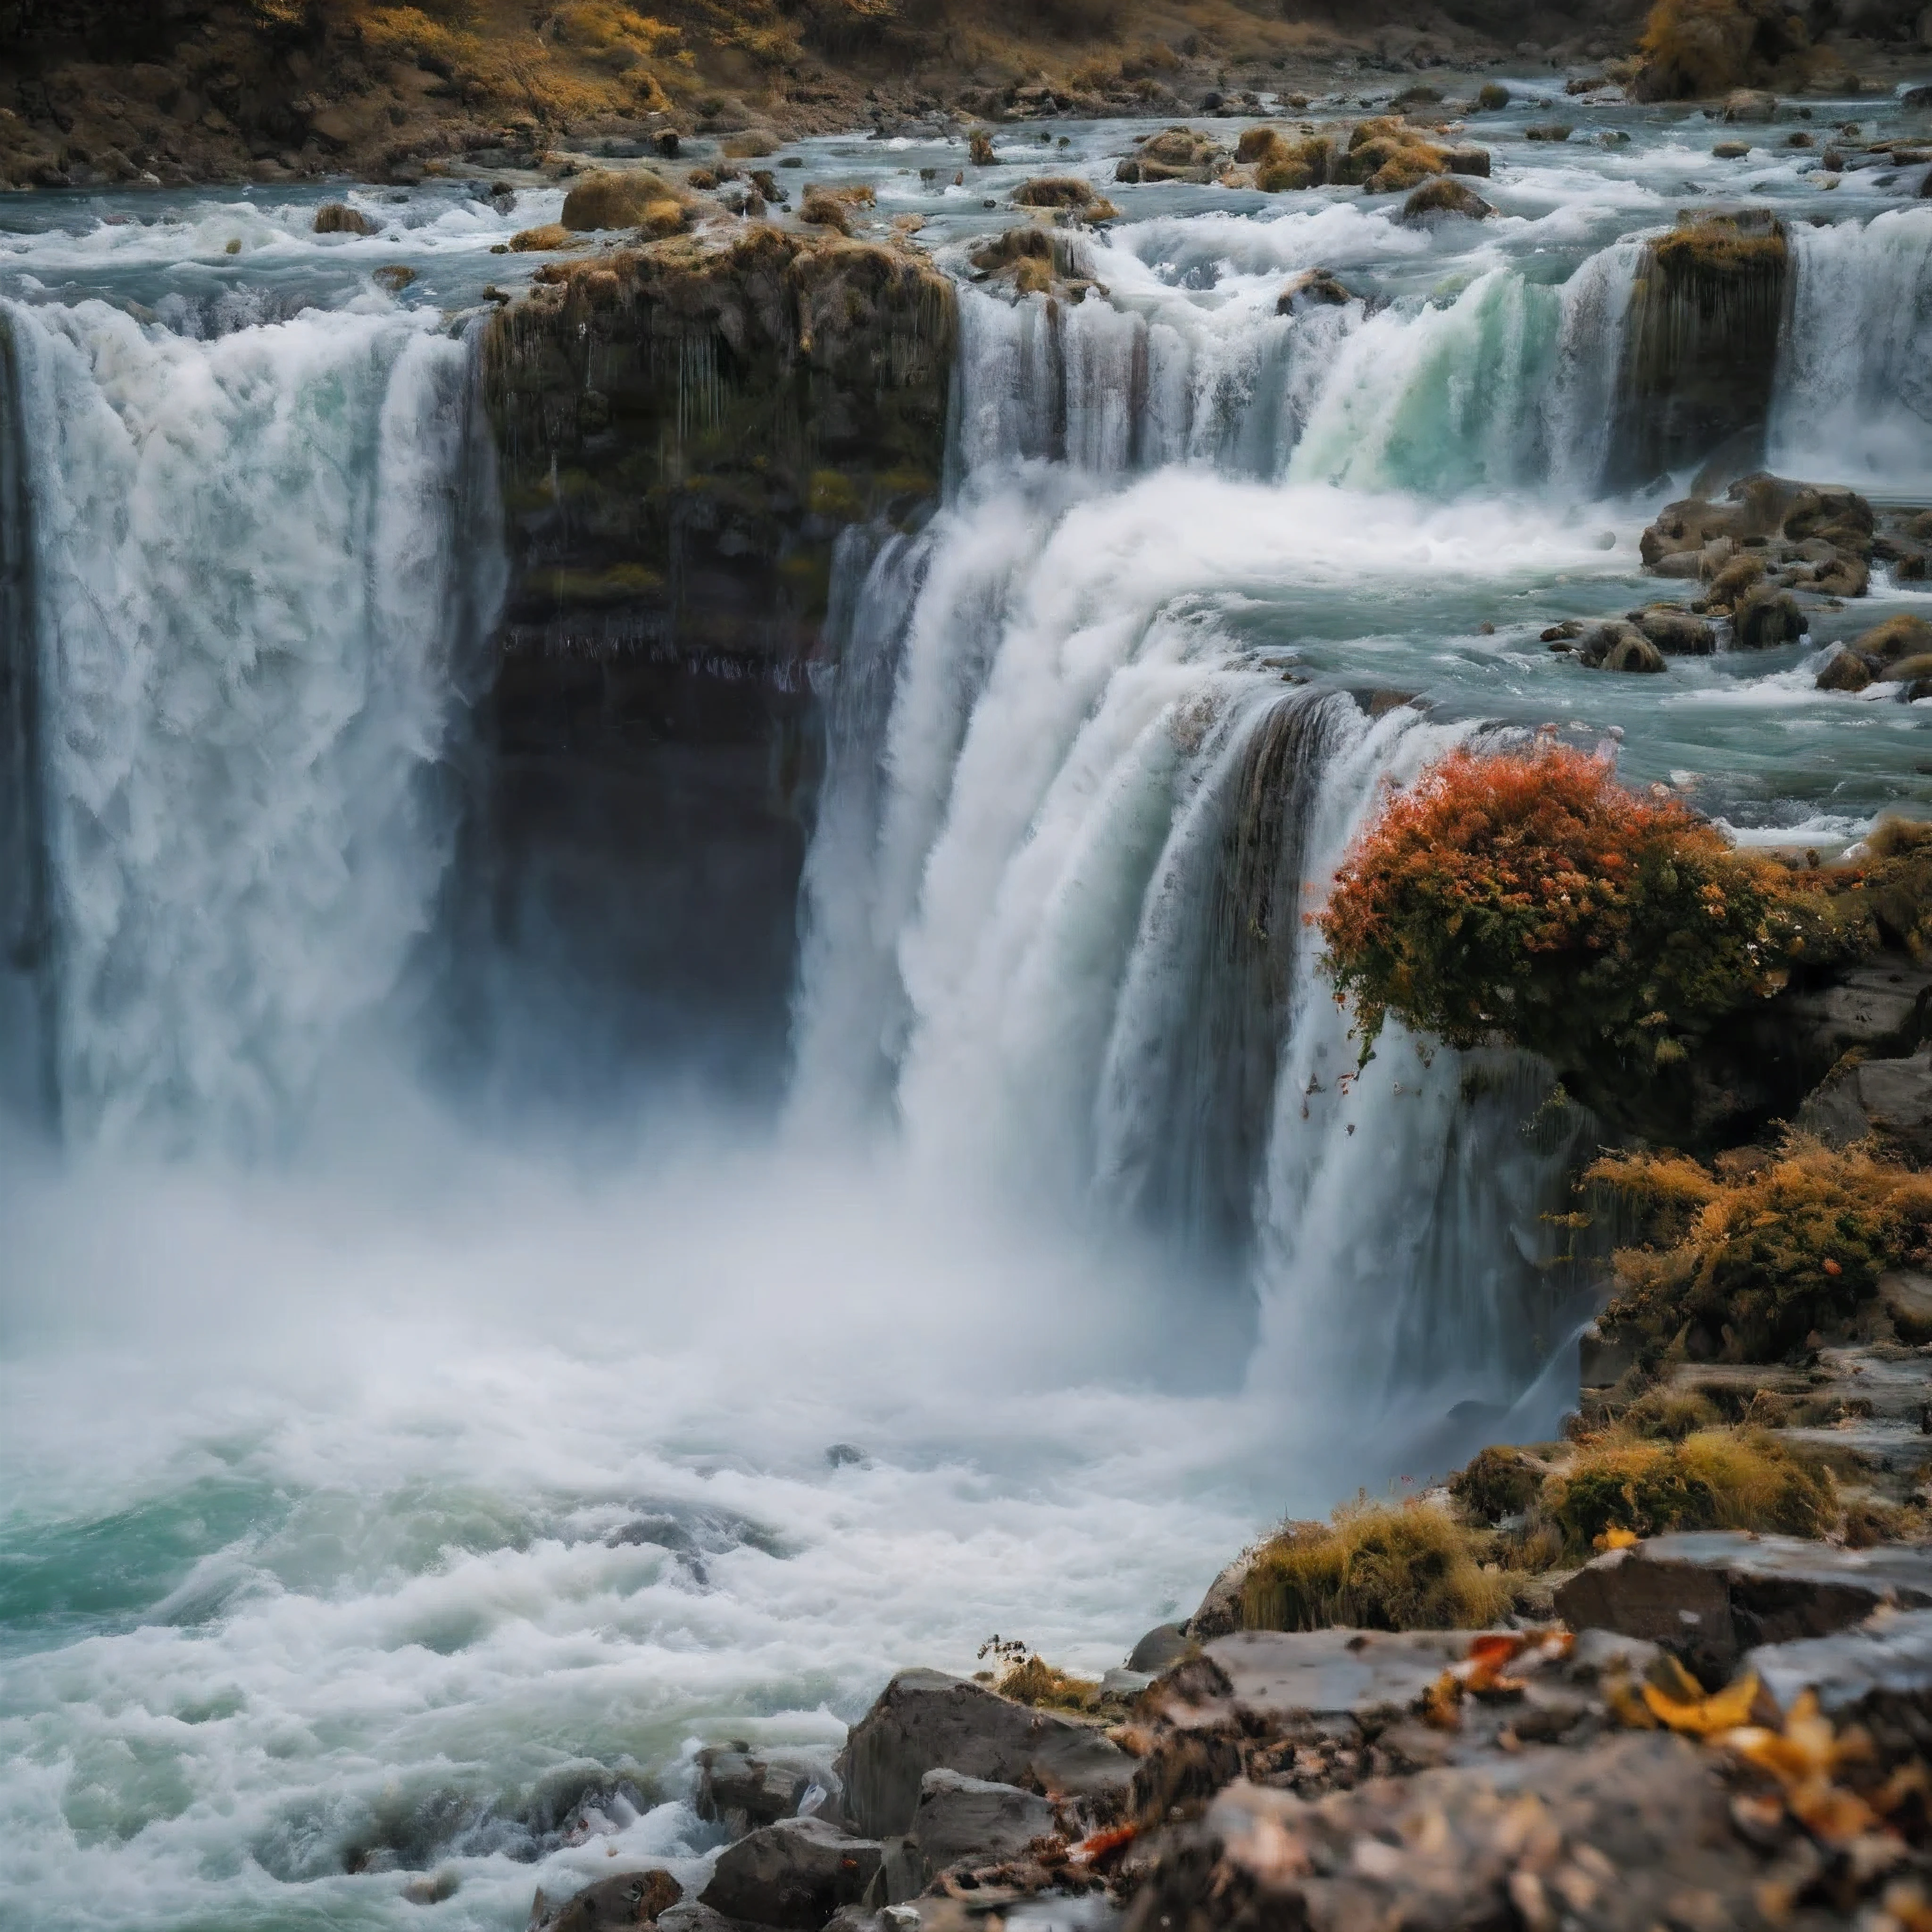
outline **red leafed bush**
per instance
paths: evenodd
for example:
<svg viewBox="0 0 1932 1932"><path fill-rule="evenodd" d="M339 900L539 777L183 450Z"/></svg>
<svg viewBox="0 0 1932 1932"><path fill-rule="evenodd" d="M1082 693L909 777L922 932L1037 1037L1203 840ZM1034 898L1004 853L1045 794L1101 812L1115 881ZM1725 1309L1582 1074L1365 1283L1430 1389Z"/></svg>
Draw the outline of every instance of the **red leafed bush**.
<svg viewBox="0 0 1932 1932"><path fill-rule="evenodd" d="M1320 922L1336 987L1354 1000L1366 1056L1389 1014L1459 1048L1500 1037L1539 1054L1588 1088L1682 1060L1689 1042L1724 1014L1778 989L1793 958L1818 941L1820 928L1775 866L1741 856L1711 826L1674 799L1634 795L1601 760L1554 746L1517 754L1452 753L1407 790L1394 793L1348 857Z"/></svg>

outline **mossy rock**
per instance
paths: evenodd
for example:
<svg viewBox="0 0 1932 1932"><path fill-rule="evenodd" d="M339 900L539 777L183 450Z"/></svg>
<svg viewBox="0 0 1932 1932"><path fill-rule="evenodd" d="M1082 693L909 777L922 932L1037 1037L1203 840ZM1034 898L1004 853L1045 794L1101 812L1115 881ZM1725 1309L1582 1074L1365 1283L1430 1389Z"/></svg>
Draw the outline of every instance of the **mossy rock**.
<svg viewBox="0 0 1932 1932"><path fill-rule="evenodd" d="M648 170L620 172L598 170L579 177L568 191L560 217L560 226L574 233L639 227L656 236L676 233L688 225L688 216L674 188L662 177Z"/></svg>

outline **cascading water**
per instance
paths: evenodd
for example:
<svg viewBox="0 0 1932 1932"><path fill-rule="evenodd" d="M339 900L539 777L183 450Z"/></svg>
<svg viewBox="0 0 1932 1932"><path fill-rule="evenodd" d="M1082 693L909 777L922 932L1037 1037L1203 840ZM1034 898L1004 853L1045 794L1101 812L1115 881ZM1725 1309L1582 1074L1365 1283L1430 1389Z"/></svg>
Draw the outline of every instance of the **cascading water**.
<svg viewBox="0 0 1932 1932"><path fill-rule="evenodd" d="M428 318L303 318L198 342L143 326L104 304L68 310L10 307L6 312L28 472L38 698L36 766L48 856L54 1082L68 1134L82 1142L265 1146L298 1114L346 1029L390 993L430 916L453 829L430 778L447 748L463 663L496 600L487 445L478 442L469 351Z"/></svg>

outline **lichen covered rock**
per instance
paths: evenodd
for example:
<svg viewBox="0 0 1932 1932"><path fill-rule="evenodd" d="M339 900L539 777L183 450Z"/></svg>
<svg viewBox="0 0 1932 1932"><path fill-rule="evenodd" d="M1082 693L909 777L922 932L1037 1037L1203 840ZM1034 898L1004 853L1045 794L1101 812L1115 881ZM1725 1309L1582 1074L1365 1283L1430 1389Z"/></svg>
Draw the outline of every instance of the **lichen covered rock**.
<svg viewBox="0 0 1932 1932"><path fill-rule="evenodd" d="M563 229L576 232L636 228L657 237L679 232L687 226L689 217L681 191L667 179L650 170L640 169L626 172L595 171L578 178L566 195L559 221Z"/></svg>

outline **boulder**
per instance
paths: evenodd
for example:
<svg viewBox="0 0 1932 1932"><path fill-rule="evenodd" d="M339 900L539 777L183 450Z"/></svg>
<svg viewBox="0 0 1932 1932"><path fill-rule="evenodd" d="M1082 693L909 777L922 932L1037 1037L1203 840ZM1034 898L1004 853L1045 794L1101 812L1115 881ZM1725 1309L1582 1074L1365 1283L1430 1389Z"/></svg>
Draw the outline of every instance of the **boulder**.
<svg viewBox="0 0 1932 1932"><path fill-rule="evenodd" d="M1180 1624L1170 1623L1156 1627L1142 1636L1128 1655L1126 1667L1130 1671L1159 1675L1192 1654L1196 1646Z"/></svg>
<svg viewBox="0 0 1932 1932"><path fill-rule="evenodd" d="M1880 1276L1877 1289L1878 1300L1893 1322L1894 1330L1904 1343L1919 1347L1932 1340L1932 1276L1913 1269L1889 1270Z"/></svg>
<svg viewBox="0 0 1932 1932"><path fill-rule="evenodd" d="M1492 173L1492 159L1490 151L1473 143L1454 146L1444 151L1448 170L1454 175L1488 178Z"/></svg>
<svg viewBox="0 0 1932 1932"><path fill-rule="evenodd" d="M1661 673L1666 668L1664 657L1659 648L1636 625L1621 622L1598 625L1584 635L1578 655L1578 662L1587 668L1642 674Z"/></svg>
<svg viewBox="0 0 1932 1932"><path fill-rule="evenodd" d="M739 1932L734 1922L698 1900L686 1899L659 1914L658 1932Z"/></svg>
<svg viewBox="0 0 1932 1932"><path fill-rule="evenodd" d="M1708 1685L1724 1682L1744 1652L1762 1644L1826 1635L1857 1623L1884 1604L1918 1609L1932 1604L1932 1550L1895 1545L1855 1552L1790 1537L1701 1531L1665 1535L1596 1558L1556 1588L1556 1611L1574 1629L1597 1627L1657 1642L1678 1654Z"/></svg>
<svg viewBox="0 0 1932 1932"><path fill-rule="evenodd" d="M314 219L313 232L318 234L341 233L365 237L376 232L376 224L360 211L343 203L328 203L319 208Z"/></svg>
<svg viewBox="0 0 1932 1932"><path fill-rule="evenodd" d="M1493 214L1493 207L1452 174L1432 178L1415 189L1405 201L1399 219L1405 224L1420 224L1436 218L1458 217L1480 220Z"/></svg>
<svg viewBox="0 0 1932 1932"><path fill-rule="evenodd" d="M722 1852L699 1902L730 1918L802 1932L817 1932L838 1908L861 1901L879 1868L883 1848L876 1840L853 1837L816 1818L793 1818L758 1828Z"/></svg>
<svg viewBox="0 0 1932 1932"><path fill-rule="evenodd" d="M624 172L596 170L577 178L566 196L559 220L562 228L574 232L640 227L655 236L678 233L687 226L686 211L671 184L648 169Z"/></svg>
<svg viewBox="0 0 1932 1932"><path fill-rule="evenodd" d="M1681 605L1654 604L1629 613L1629 621L1665 656L1711 655L1716 647L1715 628Z"/></svg>
<svg viewBox="0 0 1932 1932"><path fill-rule="evenodd" d="M1730 123L1770 122L1777 118L1778 102L1775 96L1765 91L1744 88L1732 89L1725 99L1724 119Z"/></svg>
<svg viewBox="0 0 1932 1932"><path fill-rule="evenodd" d="M1886 619L1862 634L1850 647L1864 658L1882 664L1932 652L1932 622L1912 614L1899 614Z"/></svg>
<svg viewBox="0 0 1932 1932"><path fill-rule="evenodd" d="M1284 284L1276 298L1276 315L1287 315L1316 306L1342 306L1356 297L1338 278L1326 269L1313 268L1300 272Z"/></svg>
<svg viewBox="0 0 1932 1932"><path fill-rule="evenodd" d="M1013 190L1012 199L1016 206L1054 209L1084 208L1100 199L1090 184L1079 177L1049 176L1028 181Z"/></svg>
<svg viewBox="0 0 1932 1932"><path fill-rule="evenodd" d="M1732 620L1735 641L1739 648L1750 650L1772 649L1798 641L1804 634L1806 623L1802 610L1790 592L1760 586L1742 593L1733 608Z"/></svg>
<svg viewBox="0 0 1932 1932"><path fill-rule="evenodd" d="M766 1754L736 1746L705 1748L698 1753L698 1785L694 1807L701 1818L725 1823L734 1837L797 1814L801 1802L816 1784L823 1791L832 1782L829 1771L821 1774L813 1766L801 1759ZM822 1805L814 1808L814 1815L825 1816Z"/></svg>
<svg viewBox="0 0 1932 1932"><path fill-rule="evenodd" d="M1843 1148L1876 1135L1896 1154L1918 1165L1932 1160L1932 1046L1905 1058L1850 1061L1835 1070L1804 1102L1796 1124L1833 1147Z"/></svg>
<svg viewBox="0 0 1932 1932"><path fill-rule="evenodd" d="M1253 1552L1247 1552L1237 1557L1222 1570L1210 1585L1196 1610L1183 1627L1185 1634L1197 1642L1228 1634L1240 1628L1242 1590L1253 1560Z"/></svg>
<svg viewBox="0 0 1932 1932"><path fill-rule="evenodd" d="M1011 1784L975 1778L950 1770L928 1772L922 1779L910 1838L929 1870L935 1873L963 1862L995 1863L1018 1857L1036 1840L1051 1835L1055 1828L1053 1808L1045 1798Z"/></svg>
<svg viewBox="0 0 1932 1932"><path fill-rule="evenodd" d="M1084 1800L1104 1810L1118 1803L1132 1780L1134 1762L1093 1724L1062 1713L1022 1706L977 1684L927 1669L899 1672L851 1732L836 1767L844 1786L847 1813L858 1828L882 1838L910 1831L926 1773L941 1768L1060 1797Z"/></svg>
<svg viewBox="0 0 1932 1932"><path fill-rule="evenodd" d="M1816 690L1855 693L1868 687L1873 681L1872 667L1855 650L1845 647L1838 650L1820 670L1814 682Z"/></svg>
<svg viewBox="0 0 1932 1932"><path fill-rule="evenodd" d="M544 224L514 233L507 245L511 252L554 252L585 245L580 237L560 223Z"/></svg>
<svg viewBox="0 0 1932 1932"><path fill-rule="evenodd" d="M536 1894L529 1922L529 1932L633 1932L633 1928L650 1925L683 1898L683 1888L670 1873L658 1868L618 1874L598 1881L568 1899L552 1904L540 1888ZM693 1927L688 1932L701 1932L701 1928Z"/></svg>

